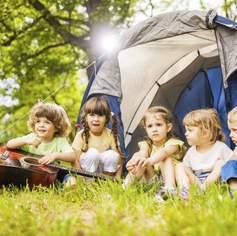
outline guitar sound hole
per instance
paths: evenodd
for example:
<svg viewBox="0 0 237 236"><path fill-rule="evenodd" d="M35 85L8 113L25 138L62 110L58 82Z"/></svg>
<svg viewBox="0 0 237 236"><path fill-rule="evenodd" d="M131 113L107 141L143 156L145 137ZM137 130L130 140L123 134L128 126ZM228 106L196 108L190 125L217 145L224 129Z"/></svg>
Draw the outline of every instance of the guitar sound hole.
<svg viewBox="0 0 237 236"><path fill-rule="evenodd" d="M38 159L30 157L23 157L21 162L23 166L27 167L34 166L42 166L38 161Z"/></svg>

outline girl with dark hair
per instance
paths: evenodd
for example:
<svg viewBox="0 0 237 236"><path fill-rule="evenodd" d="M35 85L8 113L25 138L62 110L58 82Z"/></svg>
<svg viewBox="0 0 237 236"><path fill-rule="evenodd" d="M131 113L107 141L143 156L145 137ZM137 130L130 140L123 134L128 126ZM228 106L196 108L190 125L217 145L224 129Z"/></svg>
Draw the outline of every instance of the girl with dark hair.
<svg viewBox="0 0 237 236"><path fill-rule="evenodd" d="M117 126L117 121L115 116L111 112L108 102L104 96L97 96L91 98L85 103L82 114L81 118L81 122L83 129L78 132L73 142L72 146L76 154L77 166L83 170L96 173L101 173L112 176L121 176L122 170L122 154L119 147L119 141ZM112 121L112 129L108 129L107 126L110 121Z"/></svg>

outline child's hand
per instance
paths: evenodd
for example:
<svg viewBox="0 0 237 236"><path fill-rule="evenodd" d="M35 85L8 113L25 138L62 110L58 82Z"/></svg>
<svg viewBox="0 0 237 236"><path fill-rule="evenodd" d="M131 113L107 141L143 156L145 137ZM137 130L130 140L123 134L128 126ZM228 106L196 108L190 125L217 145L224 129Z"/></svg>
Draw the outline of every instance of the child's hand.
<svg viewBox="0 0 237 236"><path fill-rule="evenodd" d="M128 171L132 171L137 165L140 159L138 158L132 158L131 161L130 159L126 165L126 167Z"/></svg>
<svg viewBox="0 0 237 236"><path fill-rule="evenodd" d="M52 154L48 154L43 157L39 159L39 163L42 164L46 164L46 165L51 163L55 161L57 158L57 153L50 153Z"/></svg>

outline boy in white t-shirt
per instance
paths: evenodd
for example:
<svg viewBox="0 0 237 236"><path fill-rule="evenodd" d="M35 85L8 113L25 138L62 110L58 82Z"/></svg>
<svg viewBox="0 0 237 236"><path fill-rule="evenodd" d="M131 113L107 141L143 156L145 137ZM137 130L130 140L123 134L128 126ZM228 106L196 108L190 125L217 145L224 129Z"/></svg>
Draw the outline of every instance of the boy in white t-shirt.
<svg viewBox="0 0 237 236"><path fill-rule="evenodd" d="M224 136L221 130L220 122L217 113L214 109L200 109L191 112L186 115L183 122L185 126L186 131L185 135L187 139L188 144L191 146L185 155L183 162L179 167L179 172L177 178L177 182L181 189L180 196L181 198L186 199L188 198L188 191L190 184L194 184L198 185L201 190L204 190L210 185L218 180L220 176L221 168L229 159L233 157L234 153L223 141Z"/></svg>

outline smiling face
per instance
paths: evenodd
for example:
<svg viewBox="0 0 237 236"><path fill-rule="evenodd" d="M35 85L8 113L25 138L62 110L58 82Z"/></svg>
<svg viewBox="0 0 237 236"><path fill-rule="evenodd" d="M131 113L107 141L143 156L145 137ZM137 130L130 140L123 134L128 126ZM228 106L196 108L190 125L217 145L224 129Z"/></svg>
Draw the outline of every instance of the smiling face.
<svg viewBox="0 0 237 236"><path fill-rule="evenodd" d="M34 131L37 135L39 137L44 141L48 142L52 140L56 131L54 124L49 120L45 117L37 117L35 121Z"/></svg>
<svg viewBox="0 0 237 236"><path fill-rule="evenodd" d="M89 129L92 133L92 134L97 135L101 135L106 125L106 116L104 115L100 115L92 113L88 114L87 113L86 120L86 121L88 125Z"/></svg>
<svg viewBox="0 0 237 236"><path fill-rule="evenodd" d="M146 116L145 127L148 136L152 141L153 143L158 145L164 143L167 139L168 133L171 131L172 125L171 123L167 123L161 115L157 114L150 114Z"/></svg>

